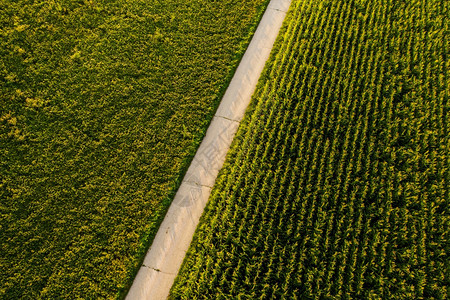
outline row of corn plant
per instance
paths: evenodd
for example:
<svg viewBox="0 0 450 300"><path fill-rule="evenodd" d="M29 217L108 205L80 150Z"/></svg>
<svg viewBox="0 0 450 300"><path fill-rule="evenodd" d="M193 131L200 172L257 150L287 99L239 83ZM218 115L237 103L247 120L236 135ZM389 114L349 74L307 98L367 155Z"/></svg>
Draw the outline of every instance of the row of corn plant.
<svg viewBox="0 0 450 300"><path fill-rule="evenodd" d="M450 219L448 207L450 174L449 163L448 44L445 36L449 34L448 1L339 0L293 1L283 28L261 78L251 104L221 171L188 253L171 292L172 299L394 299L447 298L449 282L448 242Z"/></svg>

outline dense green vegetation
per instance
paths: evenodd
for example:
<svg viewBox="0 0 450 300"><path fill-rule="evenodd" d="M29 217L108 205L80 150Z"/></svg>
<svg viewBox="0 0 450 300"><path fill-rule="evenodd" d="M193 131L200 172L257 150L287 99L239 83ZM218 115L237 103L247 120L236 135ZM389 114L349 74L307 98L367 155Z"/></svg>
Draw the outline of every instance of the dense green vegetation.
<svg viewBox="0 0 450 300"><path fill-rule="evenodd" d="M449 209L450 159L449 76L449 0L366 0L303 0L294 2L266 69L218 179L187 256L171 293L173 298L192 299L442 299L448 297L450 267L449 254L450 218Z"/></svg>
<svg viewBox="0 0 450 300"><path fill-rule="evenodd" d="M141 260L200 141L224 90L267 4L266 0L235 0L213 1L185 0L101 0L57 1L0 0L0 299L113 298L124 294L140 264Z"/></svg>

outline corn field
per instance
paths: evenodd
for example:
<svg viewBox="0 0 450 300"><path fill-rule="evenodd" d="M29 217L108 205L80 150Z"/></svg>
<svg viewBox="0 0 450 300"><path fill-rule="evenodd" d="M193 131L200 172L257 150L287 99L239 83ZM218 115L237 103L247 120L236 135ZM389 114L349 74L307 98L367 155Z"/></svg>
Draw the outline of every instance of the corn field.
<svg viewBox="0 0 450 300"><path fill-rule="evenodd" d="M202 219L171 293L172 299L446 299L449 293L449 185L450 181L449 96L449 1L346 0L294 1L248 110L217 181Z"/></svg>

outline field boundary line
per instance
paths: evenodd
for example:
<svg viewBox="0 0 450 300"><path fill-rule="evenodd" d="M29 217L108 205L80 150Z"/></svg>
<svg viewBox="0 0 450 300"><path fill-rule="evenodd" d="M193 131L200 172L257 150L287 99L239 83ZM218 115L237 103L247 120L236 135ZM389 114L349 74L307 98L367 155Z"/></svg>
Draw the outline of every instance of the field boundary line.
<svg viewBox="0 0 450 300"><path fill-rule="evenodd" d="M271 0L233 77L207 130L206 134L189 167L161 225L129 291L126 300L141 299L162 300L168 297L170 290L192 240L195 231L208 199L217 176L224 163L228 151L253 94L259 79L290 5L291 0Z"/></svg>

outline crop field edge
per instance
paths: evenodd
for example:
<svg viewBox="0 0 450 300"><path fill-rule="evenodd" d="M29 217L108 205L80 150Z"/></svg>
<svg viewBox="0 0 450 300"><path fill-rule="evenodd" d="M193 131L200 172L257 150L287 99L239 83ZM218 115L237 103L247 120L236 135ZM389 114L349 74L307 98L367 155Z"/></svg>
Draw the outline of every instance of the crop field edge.
<svg viewBox="0 0 450 300"><path fill-rule="evenodd" d="M293 17L291 13L292 4L286 15L273 46L270 54L261 73L256 86L255 91L260 90L264 85L268 76L270 75L268 71L269 71L273 64L278 58L274 52L280 49L284 39L286 31ZM256 92L251 96L251 100L248 107L246 108L244 116L238 127L236 134L229 148L232 149L240 142L241 135L240 134L240 127L245 126L250 121L252 113L251 113L257 105L257 101L253 101L257 98ZM217 176L218 179L225 171L226 167L232 164L228 158L230 154L228 150L224 163ZM208 201L198 223L201 224L205 216L206 210L207 212L212 204ZM186 263L190 252L193 251L190 246L180 267L181 271ZM196 229L192 239L192 244L196 240L200 232ZM182 279L177 275L172 286L173 287ZM216 188L216 184L212 187L210 198ZM168 299L172 299L170 292Z"/></svg>
<svg viewBox="0 0 450 300"><path fill-rule="evenodd" d="M140 239L140 245L137 251L136 259L136 263L133 269L129 271L128 279L126 280L127 284L123 289L119 291L116 298L121 300L125 299L132 285L134 280L142 265L146 255L151 246L156 235L178 190L185 175L201 143L221 101L232 79L255 32L262 17L267 9L270 0L264 0L264 4L261 4L261 8L256 17L255 23L251 24L247 27L248 33L247 37L241 43L240 47L233 60L233 66L225 79L225 84L221 87L213 105L213 109L208 116L209 121L201 131L201 139L196 140L195 151L183 161L182 171L179 176L175 181L169 194L162 202L166 209L154 219L158 225Z"/></svg>

